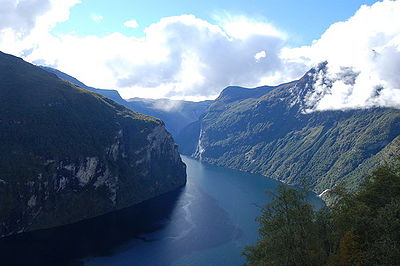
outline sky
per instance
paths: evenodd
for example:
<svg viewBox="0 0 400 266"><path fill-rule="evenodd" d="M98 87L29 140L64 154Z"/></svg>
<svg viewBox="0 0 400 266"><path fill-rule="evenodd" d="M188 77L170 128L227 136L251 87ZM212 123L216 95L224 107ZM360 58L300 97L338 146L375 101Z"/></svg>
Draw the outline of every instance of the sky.
<svg viewBox="0 0 400 266"><path fill-rule="evenodd" d="M0 50L21 57L28 62L53 67L77 78L89 86L105 89L117 89L124 98L141 97L195 100L214 99L226 86L233 85L252 87L263 85L274 85L300 78L312 67L323 61L329 62L327 72L315 75L315 90L307 96L310 111L319 110L362 108L377 106L400 107L400 15L400 1L367 1L345 0L326 1L310 0L253 0L191 1L175 0L169 1L149 0L145 1L127 0L0 0Z"/></svg>
<svg viewBox="0 0 400 266"><path fill-rule="evenodd" d="M242 16L268 22L290 35L289 42L293 45L306 45L319 38L324 31L334 22L345 20L355 13L362 4L372 4L377 1L364 1L346 0L324 1L307 0L303 1L293 0L225 0L219 1L211 0L195 1L171 0L166 6L165 1L157 0L140 1L124 0L109 1L105 0L85 0L79 4L72 7L68 21L58 24L52 32L56 34L75 33L81 36L93 35L104 36L117 31L129 36L144 37L143 30L147 27L164 17L177 16L184 14L192 14L199 18L215 24L219 22L216 17L226 14ZM137 27L133 29L125 26L124 22L135 19Z"/></svg>

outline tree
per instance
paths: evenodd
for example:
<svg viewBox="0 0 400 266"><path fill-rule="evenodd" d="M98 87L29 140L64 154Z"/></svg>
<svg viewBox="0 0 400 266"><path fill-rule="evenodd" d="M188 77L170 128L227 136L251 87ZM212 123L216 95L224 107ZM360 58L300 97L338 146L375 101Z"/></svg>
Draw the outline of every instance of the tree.
<svg viewBox="0 0 400 266"><path fill-rule="evenodd" d="M400 257L400 167L380 167L361 185L359 191L354 194L343 194L337 204L331 207L333 213L333 217L339 239L339 246L335 253L336 257L336 263L342 265L398 265Z"/></svg>
<svg viewBox="0 0 400 266"><path fill-rule="evenodd" d="M318 228L315 224L315 214L311 205L306 202L306 194L297 190L283 185L279 185L277 194L270 192L273 196L273 200L263 207L261 216L257 219L260 224L260 239L255 246L247 246L243 253L246 257L249 264L254 265L320 265L319 261L323 260L324 254L321 241L318 237Z"/></svg>
<svg viewBox="0 0 400 266"><path fill-rule="evenodd" d="M243 253L249 265L288 265L292 266L301 265L399 265L400 257L400 166L395 167L382 167L376 170L360 187L357 193L348 193L340 186L332 191L336 196L335 205L314 211L311 205L307 203L305 193L296 190L282 185L278 187L277 193L271 193L274 199L261 209L262 213L258 220L260 224L260 238L256 245L246 247Z"/></svg>

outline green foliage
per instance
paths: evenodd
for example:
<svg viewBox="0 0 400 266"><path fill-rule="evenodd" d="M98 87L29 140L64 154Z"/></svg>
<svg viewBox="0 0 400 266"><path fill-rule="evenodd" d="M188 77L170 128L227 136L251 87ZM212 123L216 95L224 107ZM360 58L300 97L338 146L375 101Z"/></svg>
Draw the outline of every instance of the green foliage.
<svg viewBox="0 0 400 266"><path fill-rule="evenodd" d="M278 194L262 211L262 216L257 220L261 223L260 238L257 244L246 248L244 253L250 265L397 265L400 260L400 167L380 167L361 186L359 192L351 194L340 188L330 193L336 193L339 199L334 206L315 211L304 199L301 193L289 188L280 188Z"/></svg>
<svg viewBox="0 0 400 266"><path fill-rule="evenodd" d="M115 137L120 129L132 128L137 137L137 146L142 146L147 135L153 127L163 122L158 119L133 112L114 102L109 99L76 86L30 64L24 62L20 59L12 56L0 53L0 147L0 159L1 179L10 182L18 182L18 178L25 178L36 177L38 173L43 172L43 162L49 159L56 160L61 158L73 161L81 157L88 157L103 154L115 141Z"/></svg>
<svg viewBox="0 0 400 266"><path fill-rule="evenodd" d="M129 206L179 187L185 183L186 179L185 165L180 161L178 152L169 134L163 131L163 122L156 118L136 113L113 101L98 94L79 87L20 59L0 52L0 236L23 231L39 229L73 222ZM150 138L150 134L159 132L155 140ZM91 179L81 183L82 178Z"/></svg>
<svg viewBox="0 0 400 266"><path fill-rule="evenodd" d="M312 189L319 193L342 181L347 181L347 187L356 188L365 176L387 161L389 163L394 154L400 156L400 110L387 108L379 108L339 111L329 111L305 113L303 102L313 83L312 76L307 74L298 81L274 87L262 87L251 89L236 87L227 87L210 107L200 122L201 126L201 144L204 151L201 155L203 161L223 166L256 173L281 180L287 183L299 184L304 176L312 177L311 182ZM187 154L193 154L199 139L194 137L190 139L178 138L178 143ZM199 128L189 127L185 129L193 136L199 136Z"/></svg>
<svg viewBox="0 0 400 266"><path fill-rule="evenodd" d="M104 96L126 107L131 110L150 116L156 117L163 120L168 131L175 137L177 137L182 128L199 119L200 115L207 109L211 102L207 100L199 102L183 101L164 99L157 99L135 98L127 100L122 99L118 92L114 90L97 89L86 85L75 78L53 68L41 66L41 68L56 75L60 78L68 81L73 84ZM171 107L171 110L159 108L161 107Z"/></svg>
<svg viewBox="0 0 400 266"><path fill-rule="evenodd" d="M399 248L400 242L400 207L399 203L400 199L400 179L399 168L395 168L381 167L375 171L371 177L361 185L360 191L354 194L347 194L342 196L338 203L333 206L332 210L340 237L339 248L337 254L340 263L348 263L355 261L360 265L396 265L400 258Z"/></svg>
<svg viewBox="0 0 400 266"><path fill-rule="evenodd" d="M305 194L287 186L282 185L278 187L278 195L273 195L275 199L262 208L262 216L257 219L261 225L259 232L261 238L257 245L246 247L244 254L247 258L250 265L317 265L323 255L321 246L322 244L317 237L318 233L315 214L310 204L305 201Z"/></svg>

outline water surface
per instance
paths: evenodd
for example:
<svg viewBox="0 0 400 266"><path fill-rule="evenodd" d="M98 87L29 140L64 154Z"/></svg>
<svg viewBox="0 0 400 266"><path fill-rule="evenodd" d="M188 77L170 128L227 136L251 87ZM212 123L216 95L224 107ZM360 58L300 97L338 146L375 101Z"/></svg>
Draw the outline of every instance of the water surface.
<svg viewBox="0 0 400 266"><path fill-rule="evenodd" d="M255 219L260 213L260 206L270 200L264 190L275 190L279 182L262 176L205 164L185 156L181 156L187 166L188 181L186 187L129 208L106 215L67 226L18 235L0 241L0 261L9 265L15 264L30 265L152 265L242 265L244 260L240 253L245 245L256 244L258 225ZM310 195L310 200L317 205L322 203L315 195Z"/></svg>
<svg viewBox="0 0 400 266"><path fill-rule="evenodd" d="M186 156L181 156L187 167L188 183L180 194L169 218L165 220L163 228L151 233L141 234L139 239L129 241L120 247L114 250L114 254L110 256L86 258L85 264L90 265L228 265L242 265L244 261L241 252L244 246L256 243L257 237L258 223L254 220L260 213L260 206L270 200L264 190L274 190L279 182L265 177L201 163ZM318 202L317 198L311 200Z"/></svg>

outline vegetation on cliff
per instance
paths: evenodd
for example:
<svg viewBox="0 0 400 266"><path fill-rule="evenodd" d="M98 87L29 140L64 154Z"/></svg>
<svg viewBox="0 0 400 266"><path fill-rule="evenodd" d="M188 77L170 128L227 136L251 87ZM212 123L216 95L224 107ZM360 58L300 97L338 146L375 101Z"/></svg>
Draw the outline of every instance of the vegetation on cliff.
<svg viewBox="0 0 400 266"><path fill-rule="evenodd" d="M250 172L258 173L291 184L302 184L305 179L314 191L320 193L345 180L349 187L356 188L364 176L371 173L375 168L385 163L391 164L393 158L400 155L400 110L389 108L379 108L309 112L307 98L314 90L315 76L323 75L324 64L317 69L312 69L300 80L274 87L262 87L251 89L236 87L227 87L210 106L206 113L197 124L192 124L182 131L185 135L200 136L191 140L179 135L177 141L183 152L194 156L206 162Z"/></svg>
<svg viewBox="0 0 400 266"><path fill-rule="evenodd" d="M105 97L81 88L16 57L0 52L0 236L70 223L98 215L134 204L184 185L186 181L185 166L181 160L176 146L171 136L166 130L162 121L156 118L136 113Z"/></svg>
<svg viewBox="0 0 400 266"><path fill-rule="evenodd" d="M195 102L179 100L163 99L157 99L135 98L124 100L116 90L99 89L88 86L75 78L54 68L40 66L42 69L55 74L60 78L68 81L82 88L84 88L97 93L110 99L122 105L135 112L138 112L150 116L156 117L162 120L170 133L176 138L181 130L182 129L189 124L199 119L200 115L208 108L212 101L207 100L205 101Z"/></svg>

